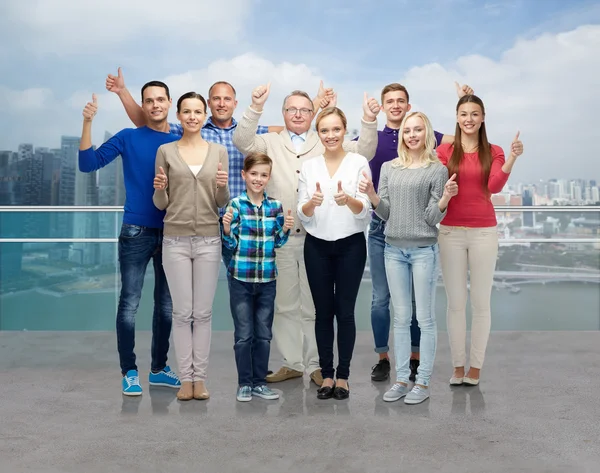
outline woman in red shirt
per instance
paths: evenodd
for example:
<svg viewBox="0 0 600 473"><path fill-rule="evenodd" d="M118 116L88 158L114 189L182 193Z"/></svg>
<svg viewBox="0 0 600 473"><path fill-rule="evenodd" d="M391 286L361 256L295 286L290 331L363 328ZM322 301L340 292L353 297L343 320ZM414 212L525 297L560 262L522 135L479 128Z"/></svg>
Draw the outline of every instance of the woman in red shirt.
<svg viewBox="0 0 600 473"><path fill-rule="evenodd" d="M517 134L511 145L511 151L507 161L501 147L488 143L485 125L485 108L481 99L473 95L466 95L459 100L457 106L457 121L454 143L438 145L437 153L441 162L448 167L449 176L456 172L460 191L449 203L446 216L440 225L439 240L441 267L448 301L447 312L447 325L454 371L450 385L478 385L491 326L490 300L498 248L497 221L490 195L500 192L507 181L515 161L523 153L523 146ZM472 313L471 340L469 370L465 376L466 354L466 329L467 269L470 274L470 294Z"/></svg>

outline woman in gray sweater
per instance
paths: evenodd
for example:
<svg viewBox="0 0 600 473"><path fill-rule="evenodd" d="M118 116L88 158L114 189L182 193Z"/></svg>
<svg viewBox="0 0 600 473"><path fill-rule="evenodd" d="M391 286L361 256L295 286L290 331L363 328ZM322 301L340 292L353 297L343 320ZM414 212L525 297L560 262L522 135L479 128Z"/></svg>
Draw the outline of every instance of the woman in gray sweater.
<svg viewBox="0 0 600 473"><path fill-rule="evenodd" d="M402 135L398 150L398 157L382 166L379 184L379 196L374 190L372 183L365 174L360 190L368 195L377 215L386 222L385 268L390 290L394 315L395 362L397 374L396 383L384 394L383 401L396 401L404 397L406 404L417 404L429 398L429 388L437 342L437 329L434 308L439 269L438 231L436 226L444 217L449 200L459 192L454 175L449 179L446 167L441 164L434 151L435 141L433 129L427 117L419 111L406 115L400 128ZM420 363L414 388L409 389L411 343L410 330L412 308L411 297L411 286L413 282L414 286L417 319L421 332Z"/></svg>

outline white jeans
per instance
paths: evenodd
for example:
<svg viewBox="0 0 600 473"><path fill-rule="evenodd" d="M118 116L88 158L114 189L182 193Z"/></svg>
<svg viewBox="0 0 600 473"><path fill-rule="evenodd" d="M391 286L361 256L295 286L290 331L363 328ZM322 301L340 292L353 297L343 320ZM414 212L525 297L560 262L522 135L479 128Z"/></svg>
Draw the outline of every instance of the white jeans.
<svg viewBox="0 0 600 473"><path fill-rule="evenodd" d="M453 367L464 367L466 363L466 314L467 292L467 269L470 276L470 297L472 313L470 359L469 367L482 369L491 326L491 293L498 249L498 237L496 227L480 228L453 227L441 225L438 239L440 250L441 268L448 301L447 312L447 327L450 343Z"/></svg>
<svg viewBox="0 0 600 473"><path fill-rule="evenodd" d="M285 367L302 372L306 370L309 374L319 368L319 360L315 334L315 310L308 282L304 260L304 236L290 236L288 241L283 247L276 249L276 258L278 273L276 288L275 311L273 326L273 338L279 351L283 355Z"/></svg>

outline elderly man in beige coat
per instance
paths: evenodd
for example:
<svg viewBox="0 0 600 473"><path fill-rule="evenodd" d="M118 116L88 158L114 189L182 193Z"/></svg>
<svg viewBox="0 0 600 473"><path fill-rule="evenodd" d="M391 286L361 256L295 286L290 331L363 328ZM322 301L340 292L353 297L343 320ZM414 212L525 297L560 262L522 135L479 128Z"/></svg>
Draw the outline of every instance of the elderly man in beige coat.
<svg viewBox="0 0 600 473"><path fill-rule="evenodd" d="M277 251L278 278L273 329L273 336L278 349L284 358L283 366L276 372L267 376L267 382L276 382L303 376L305 370L319 387L322 380L314 328L315 324L315 311L304 264L303 249L306 232L296 214L298 195L298 178L303 161L324 153L324 148L316 132L309 128L315 114L312 101L306 92L294 91L285 98L282 109L285 126L282 132L257 135L257 126L270 90L270 84L256 87L252 93L252 104L246 110L233 136L233 143L244 156L254 152L266 153L273 161L271 179L267 188L268 195L281 201L285 210L291 209L296 219L288 243ZM362 126L358 141L345 140L344 147L346 151L360 154L371 160L377 147L377 124L376 117L380 107L376 100L364 94Z"/></svg>

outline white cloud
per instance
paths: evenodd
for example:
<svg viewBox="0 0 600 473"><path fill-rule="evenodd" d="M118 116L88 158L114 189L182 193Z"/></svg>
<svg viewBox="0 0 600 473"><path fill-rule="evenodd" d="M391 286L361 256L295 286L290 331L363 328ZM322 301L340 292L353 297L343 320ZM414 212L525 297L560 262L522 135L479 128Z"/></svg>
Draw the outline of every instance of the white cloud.
<svg viewBox="0 0 600 473"><path fill-rule="evenodd" d="M600 161L594 157L594 139L600 126L600 98L596 84L600 69L600 26L583 26L569 32L543 35L533 39L519 40L497 60L478 55L461 57L447 64L426 64L411 68L404 76L395 78L409 88L413 110L421 110L428 114L437 130L451 134L454 130L456 97L453 82L469 83L486 104L488 133L490 140L507 150L518 129L526 151L517 164L511 181L552 177L574 178L579 177L600 178ZM319 79L323 78L326 84L335 86L336 78L327 76L326 65L277 63L257 54L245 54L229 59L223 59L209 64L204 68L171 75L163 78L171 88L174 102L180 94L192 90L205 94L212 83L218 80L228 80L237 88L239 104L235 116L239 119L250 100L250 92L257 85L271 81L272 87L261 124L282 124L281 105L283 97L293 89L304 89L312 96L317 90ZM16 149L19 142L35 142L36 146L55 146L61 134L79 134L81 125L80 111L93 92L99 93L100 111L95 122L95 143L100 143L105 129L112 131L131 126L115 95L99 90L80 90L65 101L58 102L50 91L38 89L18 92L0 89L0 98L5 95L11 127L0 143L0 148ZM347 113L351 127L358 127L364 89L377 97L384 84L379 76L368 83L357 83L345 77L338 77L339 106ZM137 100L141 84L128 83L129 87ZM391 65L388 78L392 76L395 65ZM385 119L381 113L379 123L382 127Z"/></svg>
<svg viewBox="0 0 600 473"><path fill-rule="evenodd" d="M0 12L7 24L16 29L21 44L34 53L52 53L64 55L72 53L95 53L128 41L134 41L143 48L143 40L148 39L157 42L168 36L171 40L181 39L186 46L217 40L221 42L235 41L239 35L249 7L249 0L221 0L217 2L190 0L171 0L167 2L154 0L3 0ZM139 53L151 57L152 51L144 51Z"/></svg>

